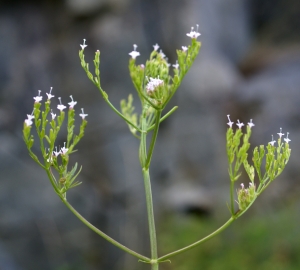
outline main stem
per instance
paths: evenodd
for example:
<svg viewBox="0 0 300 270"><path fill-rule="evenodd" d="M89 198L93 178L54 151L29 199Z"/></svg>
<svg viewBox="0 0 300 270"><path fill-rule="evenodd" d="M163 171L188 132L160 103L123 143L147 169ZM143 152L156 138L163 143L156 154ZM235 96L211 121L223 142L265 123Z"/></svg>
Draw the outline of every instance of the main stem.
<svg viewBox="0 0 300 270"><path fill-rule="evenodd" d="M159 266L156 260L157 260L158 256L157 251L157 245L156 232L154 215L153 204L151 186L149 171L149 169L144 169L143 167L143 173L145 190L147 209L148 218L149 232L150 239L151 255L151 270L158 270Z"/></svg>
<svg viewBox="0 0 300 270"><path fill-rule="evenodd" d="M147 131L149 127L147 125L147 107L145 106L143 111L142 124L141 122L142 131L141 135L140 154L140 159L144 181L145 192L147 209L150 242L151 254L151 270L159 270L159 264L157 261L158 256L157 249L157 244L155 223L153 205L151 185L149 170L150 165L153 152L158 132L159 126L160 121L161 111L156 111L156 119L151 141L148 153L147 152L147 146L146 141Z"/></svg>

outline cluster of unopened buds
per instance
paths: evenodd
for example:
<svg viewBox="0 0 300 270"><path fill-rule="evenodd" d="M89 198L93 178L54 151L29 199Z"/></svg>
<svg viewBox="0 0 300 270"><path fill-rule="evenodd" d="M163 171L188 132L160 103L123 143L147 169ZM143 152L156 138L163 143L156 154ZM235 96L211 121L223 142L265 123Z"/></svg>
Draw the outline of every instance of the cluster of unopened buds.
<svg viewBox="0 0 300 270"><path fill-rule="evenodd" d="M238 198L239 209L242 210L246 209L251 202L255 199L256 195L256 188L254 183L252 182L250 182L248 188L245 188L243 183L241 183L241 190L240 188L237 192Z"/></svg>

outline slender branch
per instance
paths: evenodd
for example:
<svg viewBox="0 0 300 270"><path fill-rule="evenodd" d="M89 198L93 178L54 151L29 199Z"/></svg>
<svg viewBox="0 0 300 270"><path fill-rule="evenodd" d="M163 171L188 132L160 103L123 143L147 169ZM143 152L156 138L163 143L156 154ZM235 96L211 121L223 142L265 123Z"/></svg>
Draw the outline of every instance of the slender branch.
<svg viewBox="0 0 300 270"><path fill-rule="evenodd" d="M231 210L231 214L233 217L234 213L234 180L233 182L231 178L230 185L230 194Z"/></svg>
<svg viewBox="0 0 300 270"><path fill-rule="evenodd" d="M173 107L168 113L167 113L162 117L160 119L160 123L170 116L170 115L178 109L178 106ZM147 131L150 131L154 129L155 125L154 123L153 125L149 127Z"/></svg>
<svg viewBox="0 0 300 270"><path fill-rule="evenodd" d="M103 89L101 87L98 83L94 82L95 86L98 88L102 95L104 99L113 111L118 115L130 125L138 131L141 132L143 131L135 125L122 114L119 110L115 108L113 104L109 101L107 96Z"/></svg>
<svg viewBox="0 0 300 270"><path fill-rule="evenodd" d="M152 136L152 138L149 149L146 162L145 164L145 168L148 169L150 165L151 160L154 148L156 141L157 136L159 128L161 114L161 110L157 110L156 113L156 120L154 130Z"/></svg>
<svg viewBox="0 0 300 270"><path fill-rule="evenodd" d="M152 261L148 258L128 248L115 240L107 235L103 232L90 223L83 217L70 205L66 199L61 198L63 203L67 206L72 213L88 227L96 233L112 244L126 252L138 258L143 261L148 262Z"/></svg>
<svg viewBox="0 0 300 270"><path fill-rule="evenodd" d="M63 194L61 194L58 188L55 184L55 179L54 181L53 176L49 169L46 170L49 179L55 191L62 201L76 217L80 220L89 228L109 242L117 247L134 256L145 262L151 262L150 258L144 256L128 248L115 240L97 228L89 222L72 207L66 199Z"/></svg>
<svg viewBox="0 0 300 270"><path fill-rule="evenodd" d="M190 245L178 250L158 258L158 262L161 262L170 258L178 254L182 253L195 247L208 240L212 238L227 228L236 218L237 217L233 216L228 221L215 231L209 235L194 243Z"/></svg>

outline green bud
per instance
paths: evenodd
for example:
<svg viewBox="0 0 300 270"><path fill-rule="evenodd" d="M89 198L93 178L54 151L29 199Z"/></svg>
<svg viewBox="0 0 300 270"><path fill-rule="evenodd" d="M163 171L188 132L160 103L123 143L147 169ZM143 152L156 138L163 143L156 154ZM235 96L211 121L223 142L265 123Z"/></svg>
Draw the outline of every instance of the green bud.
<svg viewBox="0 0 300 270"><path fill-rule="evenodd" d="M73 138L73 134L75 126L74 124L75 120L75 112L74 108L70 108L68 111L68 116L67 133L67 147L69 147L70 143Z"/></svg>
<svg viewBox="0 0 300 270"><path fill-rule="evenodd" d="M238 202L239 208L242 212L243 211L255 200L256 196L256 189L255 184L251 182L249 185L249 188L244 188L244 186L245 185L241 184L242 188L237 191Z"/></svg>
<svg viewBox="0 0 300 270"><path fill-rule="evenodd" d="M253 181L254 183L255 172L254 167L250 165L249 164L246 158L243 163L244 165L244 167L252 183Z"/></svg>
<svg viewBox="0 0 300 270"><path fill-rule="evenodd" d="M136 126L138 125L137 122L137 115L138 114L134 113L134 106L132 105L133 101L133 96L130 94L128 97L128 101L124 100L126 99L121 100L120 105L122 114L132 123ZM132 134L135 135L137 130L136 129L131 126L133 125L128 124L129 129Z"/></svg>

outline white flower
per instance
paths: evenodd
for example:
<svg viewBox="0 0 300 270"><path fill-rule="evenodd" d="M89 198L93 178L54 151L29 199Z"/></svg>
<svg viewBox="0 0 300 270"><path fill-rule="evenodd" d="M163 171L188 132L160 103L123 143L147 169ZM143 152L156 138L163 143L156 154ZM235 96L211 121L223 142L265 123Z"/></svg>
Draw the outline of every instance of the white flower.
<svg viewBox="0 0 300 270"><path fill-rule="evenodd" d="M30 120L34 119L33 111L31 115L26 114L28 115L27 116L28 120Z"/></svg>
<svg viewBox="0 0 300 270"><path fill-rule="evenodd" d="M86 40L87 39L83 39L83 44L80 44L80 45L82 49L83 50L85 50L83 49L89 45L87 45L85 44Z"/></svg>
<svg viewBox="0 0 300 270"><path fill-rule="evenodd" d="M48 98L48 100L49 100L55 96L51 94L52 90L53 87L50 87L50 91L51 92L47 93L46 94Z"/></svg>
<svg viewBox="0 0 300 270"><path fill-rule="evenodd" d="M61 104L57 105L57 109L61 111L61 112L67 107L61 103L61 97L57 98L59 99L60 103Z"/></svg>
<svg viewBox="0 0 300 270"><path fill-rule="evenodd" d="M288 131L285 139L284 137L284 140L288 145L289 141L291 141L288 137L289 132Z"/></svg>
<svg viewBox="0 0 300 270"><path fill-rule="evenodd" d="M32 98L34 99L36 103L39 103L42 99L44 97L40 96L41 90L38 90L38 96Z"/></svg>
<svg viewBox="0 0 300 270"><path fill-rule="evenodd" d="M155 91L157 87L159 87L162 83L163 85L163 80L162 80L158 78L154 78L150 77L150 80L146 86L147 93L149 94Z"/></svg>
<svg viewBox="0 0 300 270"><path fill-rule="evenodd" d="M66 144L64 141L64 147L62 147L60 151L62 155L66 154L68 150L68 148L65 148L65 144Z"/></svg>
<svg viewBox="0 0 300 270"><path fill-rule="evenodd" d="M197 25L197 32L196 30L195 32L193 27L191 27L191 32L186 34L188 36L193 39L197 39L197 37L201 35L198 31L198 29L199 25L197 23L196 27Z"/></svg>
<svg viewBox="0 0 300 270"><path fill-rule="evenodd" d="M134 49L134 50L128 54L133 58L131 59L136 59L137 56L140 56L140 53L136 51L136 50L138 46L135 44L133 45Z"/></svg>
<svg viewBox="0 0 300 270"><path fill-rule="evenodd" d="M69 108L71 109L75 108L74 107L77 103L78 102L74 101L72 95L70 95L70 97L72 101L68 103L70 106Z"/></svg>
<svg viewBox="0 0 300 270"><path fill-rule="evenodd" d="M33 123L34 122L30 119L26 119L25 122L27 126L31 126Z"/></svg>
<svg viewBox="0 0 300 270"><path fill-rule="evenodd" d="M252 120L251 118L249 123L248 121L248 126L251 128L256 125L252 122Z"/></svg>
<svg viewBox="0 0 300 270"><path fill-rule="evenodd" d="M176 59L176 64L171 65L176 69L180 68L179 67L178 61Z"/></svg>
<svg viewBox="0 0 300 270"><path fill-rule="evenodd" d="M166 55L164 54L162 50L159 51L161 52L159 52L162 58L165 58Z"/></svg>
<svg viewBox="0 0 300 270"><path fill-rule="evenodd" d="M159 49L159 45L156 43L157 44L153 45L154 49L154 51L157 51Z"/></svg>
<svg viewBox="0 0 300 270"><path fill-rule="evenodd" d="M31 115L28 115L27 113L27 120L26 118L25 122L27 126L31 126L33 123L32 119L34 119L33 111Z"/></svg>
<svg viewBox="0 0 300 270"><path fill-rule="evenodd" d="M268 143L271 144L273 147L276 142L273 137L273 134L272 137L272 141Z"/></svg>
<svg viewBox="0 0 300 270"><path fill-rule="evenodd" d="M276 133L278 134L280 138L284 135L282 132L282 128L280 128L280 133Z"/></svg>
<svg viewBox="0 0 300 270"><path fill-rule="evenodd" d="M231 126L235 123L233 121L232 123L229 117L230 116L228 113L227 117L229 122L227 123L231 129L233 127Z"/></svg>
<svg viewBox="0 0 300 270"><path fill-rule="evenodd" d="M84 120L86 116L87 116L89 115L84 113L84 109L82 108L81 107L82 113L78 115L82 117L82 120Z"/></svg>
<svg viewBox="0 0 300 270"><path fill-rule="evenodd" d="M184 46L182 46L182 49L185 53L188 49L188 47Z"/></svg>
<svg viewBox="0 0 300 270"><path fill-rule="evenodd" d="M51 114L52 120L54 120L56 116L57 115L53 113L52 108L51 110Z"/></svg>
<svg viewBox="0 0 300 270"><path fill-rule="evenodd" d="M244 126L244 123L240 123L239 119L236 121L238 121L236 125L240 128L239 129L243 128L241 127Z"/></svg>
<svg viewBox="0 0 300 270"><path fill-rule="evenodd" d="M53 155L57 156L56 157L60 154L61 154L61 151L58 151L57 153L57 147L55 147L56 151L53 151Z"/></svg>

